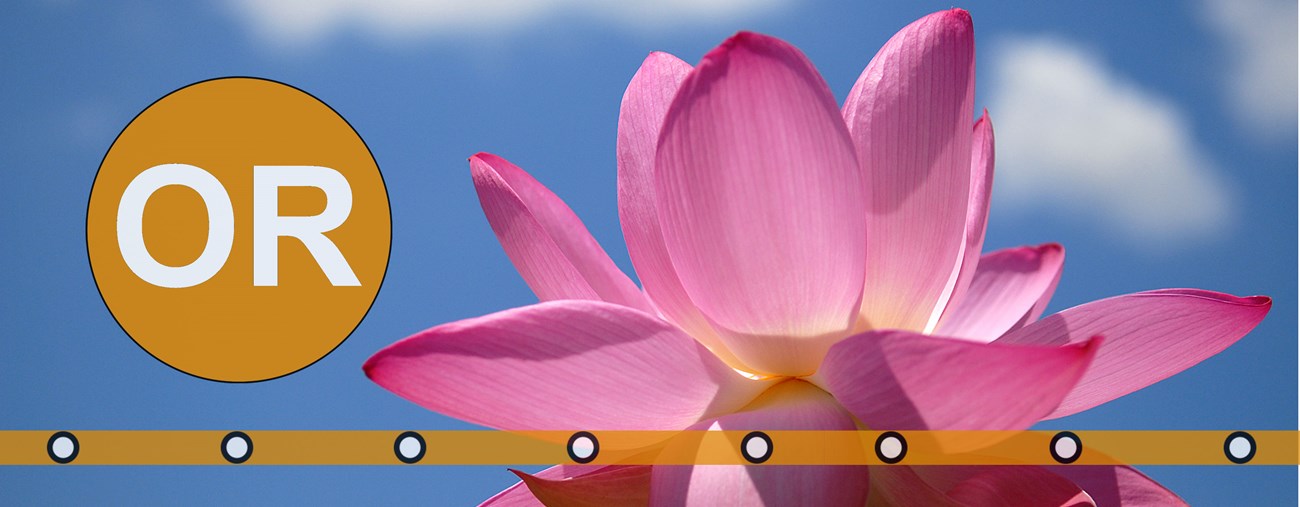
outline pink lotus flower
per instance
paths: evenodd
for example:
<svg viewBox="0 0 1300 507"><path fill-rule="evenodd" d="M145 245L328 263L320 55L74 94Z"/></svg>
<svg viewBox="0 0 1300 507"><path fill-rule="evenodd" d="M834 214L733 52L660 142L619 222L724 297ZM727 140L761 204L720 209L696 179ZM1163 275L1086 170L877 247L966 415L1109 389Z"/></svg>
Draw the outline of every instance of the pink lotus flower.
<svg viewBox="0 0 1300 507"><path fill-rule="evenodd" d="M1240 297L1193 289L1165 289L1104 299L1039 319L1059 279L1064 252L1056 243L981 254L993 168L993 129L987 114L973 124L974 34L969 13L955 9L926 16L897 33L870 62L840 109L819 73L799 50L778 39L742 31L712 51L694 68L668 54L652 53L633 78L623 99L618 131L619 208L623 232L644 292L620 272L567 205L525 172L498 156L478 153L469 162L484 211L508 255L542 303L431 328L378 352L364 367L368 376L384 388L432 410L491 428L515 430L1019 429L1091 408L1169 377L1227 348L1254 327L1271 308L1268 297ZM590 504L791 505L1097 503L1181 503L1176 496L1130 467L560 466L540 472L485 502L489 505L583 502Z"/></svg>

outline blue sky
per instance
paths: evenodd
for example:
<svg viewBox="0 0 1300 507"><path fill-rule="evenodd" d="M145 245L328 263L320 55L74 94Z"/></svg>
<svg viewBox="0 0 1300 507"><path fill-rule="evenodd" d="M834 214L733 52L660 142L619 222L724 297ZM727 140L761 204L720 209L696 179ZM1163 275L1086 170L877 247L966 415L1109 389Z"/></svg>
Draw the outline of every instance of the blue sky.
<svg viewBox="0 0 1300 507"><path fill-rule="evenodd" d="M726 1L632 2L542 1L526 12L485 2L433 3L385 15L368 6L386 2L317 1L338 11L291 12L292 1L270 10L245 2L108 3L67 0L11 4L3 20L2 143L0 278L5 294L0 310L0 429L458 429L470 427L399 399L364 379L359 366L375 350L425 327L535 302L499 247L479 208L464 159L477 151L492 151L524 167L569 203L619 265L630 272L616 213L614 145L617 110L625 86L648 50L667 50L692 63L735 30L752 29L785 38L807 52L841 100L871 56L898 28L951 2ZM1296 10L1294 3L1226 2L969 3L977 38L977 107L988 107L998 131L998 174L986 249L1058 241L1068 249L1065 272L1049 312L1112 295L1162 287L1193 287L1274 297L1274 310L1254 332L1225 352L1165 382L1078 415L1044 424L1045 429L1289 429L1297 427ZM290 83L323 99L350 121L372 149L386 180L393 212L393 249L386 281L368 318L336 352L304 371L274 381L242 385L211 383L182 374L149 357L118 328L96 292L84 249L86 199L100 159L119 130L153 100L188 83L227 75L254 75ZM472 504L515 482L504 467L140 467L13 467L0 469L0 496L22 503L362 502ZM1295 500L1296 472L1288 467L1160 467L1144 469L1194 504L1286 504Z"/></svg>

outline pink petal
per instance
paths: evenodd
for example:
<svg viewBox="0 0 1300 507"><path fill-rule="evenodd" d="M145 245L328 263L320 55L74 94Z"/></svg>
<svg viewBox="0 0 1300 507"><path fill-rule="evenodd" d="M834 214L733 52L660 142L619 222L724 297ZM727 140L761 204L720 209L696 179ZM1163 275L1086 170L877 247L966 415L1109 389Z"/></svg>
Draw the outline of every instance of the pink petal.
<svg viewBox="0 0 1300 507"><path fill-rule="evenodd" d="M364 366L367 375L380 386L431 410L473 423L505 430L678 430L711 415L729 412L749 402L769 383L745 379L671 324L636 310L603 302L571 300L548 302L438 326L391 345L370 358Z"/></svg>
<svg viewBox="0 0 1300 507"><path fill-rule="evenodd" d="M958 8L931 14L905 27L888 41L865 69L846 100L842 113L851 133L869 192L867 257L862 316L868 327L929 331L937 321L952 292L967 235L972 165L971 148L974 78L974 39L970 14Z"/></svg>
<svg viewBox="0 0 1300 507"><path fill-rule="evenodd" d="M970 186L965 226L965 242L962 247L962 257L951 296L945 305L940 321L941 325L943 321L964 298L974 276L980 259L986 232L994 168L994 140L992 124L986 112L977 120L974 127L971 148Z"/></svg>
<svg viewBox="0 0 1300 507"><path fill-rule="evenodd" d="M851 142L826 84L801 52L781 40L742 31L709 53L684 82L667 113L656 156L656 198L666 246L687 295L720 331L729 349L744 362L763 372L794 375L813 372L826 347L850 328L860 300L862 265L865 254L862 186Z"/></svg>
<svg viewBox="0 0 1300 507"><path fill-rule="evenodd" d="M537 499L522 481L521 481L500 492L479 504L479 507L544 507L543 503Z"/></svg>
<svg viewBox="0 0 1300 507"><path fill-rule="evenodd" d="M1024 476L1035 481L1052 481L1051 477L1041 477L1042 471L1050 471L1068 480L1084 491L1097 505L1110 506L1186 505L1181 499L1162 486L1131 467L1125 466L1102 466L1080 465L1039 467L1035 466L927 466L911 467L918 477L924 478L924 484L945 491L951 491L960 484L987 472L996 470L1015 471L1020 476L1026 468L1036 470ZM882 489L877 480L885 476L877 467L872 470L873 493ZM1097 454L1096 449L1086 449L1084 453Z"/></svg>
<svg viewBox="0 0 1300 507"><path fill-rule="evenodd" d="M1132 467L1105 467L1101 465L1073 465L1045 467L1029 467L1025 465L972 465L972 467L910 467L916 476L924 480L922 484L951 493L965 482L996 471L1012 472L1024 480L1035 482L1058 482L1054 478L1045 476L1044 473L1055 473L1073 483L1074 488L1057 483L1062 492L1081 489L1100 506L1183 506L1184 502L1178 496ZM872 494L885 489L880 483L880 479L888 476L876 466L871 472ZM911 482L895 481L898 485L920 490L914 477ZM1005 489L1032 489L1032 484L1018 486L1004 482ZM986 504L982 502L973 502L969 499L965 504Z"/></svg>
<svg viewBox="0 0 1300 507"><path fill-rule="evenodd" d="M987 468L957 484L948 491L948 496L963 505L996 506L1091 506L1096 505L1088 494L1076 484L1060 476L1036 466L996 466Z"/></svg>
<svg viewBox="0 0 1300 507"><path fill-rule="evenodd" d="M542 301L565 299L602 300L651 312L650 304L636 286L622 273L590 234L580 220L564 202L521 169L502 158L486 153L480 153L470 158L472 175L484 213L507 254L525 280Z"/></svg>
<svg viewBox="0 0 1300 507"><path fill-rule="evenodd" d="M1054 472L1070 480L1084 489L1100 506L1148 506L1152 505L1171 506L1188 505L1181 498L1134 468L1127 466L1055 466L1049 468Z"/></svg>
<svg viewBox="0 0 1300 507"><path fill-rule="evenodd" d="M728 364L746 370L751 370L732 355L683 289L665 247L656 206L654 172L655 150L664 118L678 87L692 69L690 65L667 53L655 52L648 56L630 82L624 95L620 111L617 146L618 160L618 187L620 219L630 258L647 293L664 316L705 345Z"/></svg>
<svg viewBox="0 0 1300 507"><path fill-rule="evenodd" d="M1038 320L1043 314L1058 286L1060 280L1064 259L1061 259L1062 266L1053 278L1049 285L1022 320L1013 325L1008 331L1014 331ZM1064 255L1062 246L1062 256Z"/></svg>
<svg viewBox="0 0 1300 507"><path fill-rule="evenodd" d="M1073 389L1047 418L1063 417L1101 404L1155 383L1190 367L1224 350L1251 330L1264 318L1271 306L1271 299L1263 296L1243 297L1195 289L1165 289L1114 297L1071 308L1003 336L995 344L1058 345L1078 343L1093 336L1103 336L1105 340L1094 361Z"/></svg>
<svg viewBox="0 0 1300 507"><path fill-rule="evenodd" d="M976 343L893 330L868 332L845 339L831 348L821 369L814 378L868 428L884 430L1004 430L1025 429L1053 410L1082 374L1097 349L1098 341L1066 347L1034 347Z"/></svg>
<svg viewBox="0 0 1300 507"><path fill-rule="evenodd" d="M479 505L479 507L544 507L542 503L536 498L524 483L520 481L486 500ZM543 470L534 476L539 477L553 477L560 478L565 477L560 471L564 466L559 465ZM604 468L600 466L591 465L586 467L592 469Z"/></svg>
<svg viewBox="0 0 1300 507"><path fill-rule="evenodd" d="M870 497L867 505L910 506L908 505L939 507L956 507L960 505L940 490L923 480L916 471L933 467L914 467L903 465L892 465L888 466L870 466L871 481Z"/></svg>
<svg viewBox="0 0 1300 507"><path fill-rule="evenodd" d="M763 465L759 466L710 465L686 466L653 466L651 482L651 504L701 506L728 505L772 505L861 506L865 502L869 486L868 466ZM774 386L742 411L699 423L690 429L745 430L855 430L854 420L827 393L803 381L790 380ZM782 452L775 445L772 453Z"/></svg>
<svg viewBox="0 0 1300 507"><path fill-rule="evenodd" d="M649 502L651 466L610 466L578 477L553 479L530 475L523 472L512 470L525 483L532 494L545 505L573 507L599 507L644 506Z"/></svg>
<svg viewBox="0 0 1300 507"><path fill-rule="evenodd" d="M481 503L479 507L539 507L543 505L533 494L524 483L520 481ZM601 465L557 465L532 475L532 477L551 480L579 477L609 468Z"/></svg>
<svg viewBox="0 0 1300 507"><path fill-rule="evenodd" d="M955 305L948 308L935 334L961 338L988 343L1010 330L1022 327L1036 310L1047 303L1059 279L1064 261L1064 249L1058 244L1050 243L1035 247L1021 247L996 251L981 257L965 297Z"/></svg>

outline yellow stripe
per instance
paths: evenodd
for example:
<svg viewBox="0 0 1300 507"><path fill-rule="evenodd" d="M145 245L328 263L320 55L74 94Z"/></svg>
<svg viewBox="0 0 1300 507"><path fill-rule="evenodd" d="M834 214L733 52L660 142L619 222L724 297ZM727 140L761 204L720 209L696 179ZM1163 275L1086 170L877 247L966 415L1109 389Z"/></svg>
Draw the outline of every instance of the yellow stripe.
<svg viewBox="0 0 1300 507"><path fill-rule="evenodd" d="M228 465L220 446L228 431L73 431L79 450L71 465ZM400 431L246 431L254 448L245 465L402 465L393 448ZM1084 447L1075 465L1121 464L1138 465L1231 465L1223 449L1230 431L1074 431ZM922 465L1058 464L1049 451L1053 431L902 431L908 450L899 464ZM573 431L508 432L483 430L479 431L419 431L426 449L419 465L543 465L574 463L565 449ZM740 454L741 442L749 431L593 431L599 442L599 452L591 464L665 465L708 464L751 464ZM875 449L879 431L768 431L773 450L765 465L881 465ZM45 431L0 431L0 465L57 465L46 448L55 431ZM1300 465L1300 434L1295 431L1250 431L1257 451L1247 465Z"/></svg>

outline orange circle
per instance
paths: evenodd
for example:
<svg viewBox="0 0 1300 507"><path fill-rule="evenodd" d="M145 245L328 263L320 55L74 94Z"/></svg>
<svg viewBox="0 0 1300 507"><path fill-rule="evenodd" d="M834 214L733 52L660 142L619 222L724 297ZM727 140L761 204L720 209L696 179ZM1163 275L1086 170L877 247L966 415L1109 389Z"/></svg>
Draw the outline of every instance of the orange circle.
<svg viewBox="0 0 1300 507"><path fill-rule="evenodd" d="M182 88L151 104L124 129L106 154L92 188L87 215L87 246L94 278L106 305L125 332L150 355L181 371L210 381L251 382L281 377L306 367L330 353L355 329L372 305L386 272L391 240L391 219L385 184L368 147L351 126L329 106L301 90L270 80L238 77L208 80ZM119 208L129 185L148 169L169 164L185 164L209 173L224 188L233 217L233 237L225 262L210 278L186 287L159 286L134 270L119 242L122 225L131 219L119 220ZM306 166L326 168L342 175L351 194L351 208L340 226L316 232L336 248L359 284L334 283L319 259L329 249L316 240L314 248L294 234L270 235L279 252L273 263L279 275L274 284L254 283L254 174L264 176L277 169L265 166ZM221 249L216 237L206 199L192 186L168 183L147 194L138 228L149 257L159 265L177 268L193 264L207 248ZM343 209L340 192L298 181L278 187L262 176L258 182L277 196L278 206L262 206L262 217L318 217L331 205ZM288 229L265 228L274 234Z"/></svg>

